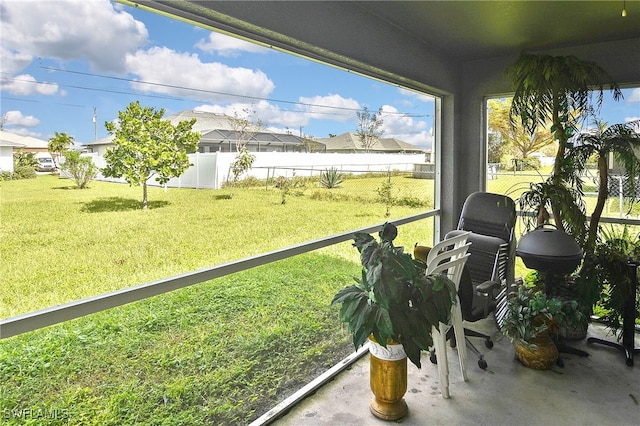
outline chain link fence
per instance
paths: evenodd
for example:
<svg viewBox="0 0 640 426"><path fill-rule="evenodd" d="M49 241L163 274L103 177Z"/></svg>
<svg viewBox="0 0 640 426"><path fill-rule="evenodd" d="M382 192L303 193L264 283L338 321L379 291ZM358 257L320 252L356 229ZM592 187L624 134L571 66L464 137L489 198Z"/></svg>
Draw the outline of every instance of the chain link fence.
<svg viewBox="0 0 640 426"><path fill-rule="evenodd" d="M633 219L640 219L640 203L632 203L632 197L640 198L640 181L637 177L632 180L620 175L613 175L608 178L609 194L603 212L603 217ZM544 173L537 170L519 171L504 171L496 164L489 164L487 174L487 185L488 191L507 195L516 200L525 191L529 188L529 184L543 182L549 177L549 173ZM598 175L596 169L587 169L582 177L582 181L587 214L592 212L597 200L598 192Z"/></svg>

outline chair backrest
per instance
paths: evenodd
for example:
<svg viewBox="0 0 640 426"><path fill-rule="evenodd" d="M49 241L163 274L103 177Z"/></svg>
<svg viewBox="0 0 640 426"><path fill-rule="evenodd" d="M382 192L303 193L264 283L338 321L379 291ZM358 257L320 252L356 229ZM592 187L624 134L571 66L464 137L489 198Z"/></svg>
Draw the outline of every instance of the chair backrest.
<svg viewBox="0 0 640 426"><path fill-rule="evenodd" d="M430 251L427 257L427 264L426 275L444 273L454 282L456 289L458 289L464 266L470 254L467 252L471 244L467 240L469 233L463 233L437 243Z"/></svg>
<svg viewBox="0 0 640 426"><path fill-rule="evenodd" d="M486 280L492 280L500 282L504 280L513 282L514 278L515 250L515 240L514 233L516 220L515 203L511 198L505 195L486 192L474 192L467 197L463 206L458 226L458 231L453 231L450 235L457 235L463 231L471 231L472 235L468 237L472 244L470 251L472 255L469 265L473 281L477 284Z"/></svg>
<svg viewBox="0 0 640 426"><path fill-rule="evenodd" d="M507 242L512 240L516 221L515 202L509 196L485 192L474 192L467 197L463 206L457 230L469 231L478 234L496 237L501 239Z"/></svg>

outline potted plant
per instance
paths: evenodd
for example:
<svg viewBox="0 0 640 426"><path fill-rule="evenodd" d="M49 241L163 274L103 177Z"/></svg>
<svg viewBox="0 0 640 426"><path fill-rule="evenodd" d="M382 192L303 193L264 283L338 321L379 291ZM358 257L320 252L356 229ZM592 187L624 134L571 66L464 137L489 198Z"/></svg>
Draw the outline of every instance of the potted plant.
<svg viewBox="0 0 640 426"><path fill-rule="evenodd" d="M374 396L370 406L372 413L378 417L388 420L396 420L406 415L407 407L403 398L407 383L407 357L420 369L420 352L433 346L432 326L436 326L441 322L448 323L451 315L451 309L456 297L455 284L444 275L428 276L424 274L424 264L405 253L403 247L394 246L393 241L397 235L397 229L393 224L385 223L379 233L380 242L367 233L356 233L353 245L359 250L362 266L362 274L355 284L340 290L333 299L332 304L341 304L340 318L348 327L353 337L353 342L356 349L370 340L370 383Z"/></svg>
<svg viewBox="0 0 640 426"><path fill-rule="evenodd" d="M582 314L577 308L577 304L574 300L564 301L554 297L548 297L542 292L532 287L521 285L516 294L507 301L506 312L500 329L514 344L517 356L525 366L536 369L547 369L557 362L558 356L558 350L549 334L557 334L560 323L566 320L573 325L581 320Z"/></svg>
<svg viewBox="0 0 640 426"><path fill-rule="evenodd" d="M559 325L558 334L560 338L568 340L580 340L586 338L589 317L592 313L592 308L599 299L601 286L599 283L586 282L577 274L569 274L565 276L552 276L551 297L559 299L561 301L569 301L574 300L577 304L576 309L581 312L579 320L569 323L569 319L565 319ZM545 273L534 270L527 272L524 278L524 284L529 287L533 288L537 291L544 292L547 286Z"/></svg>

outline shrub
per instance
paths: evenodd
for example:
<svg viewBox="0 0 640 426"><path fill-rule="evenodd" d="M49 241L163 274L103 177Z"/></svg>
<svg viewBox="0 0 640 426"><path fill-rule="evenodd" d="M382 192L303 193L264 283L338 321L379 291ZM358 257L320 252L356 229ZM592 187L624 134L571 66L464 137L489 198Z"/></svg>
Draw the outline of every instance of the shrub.
<svg viewBox="0 0 640 426"><path fill-rule="evenodd" d="M0 181L8 181L13 179L13 173L9 171L0 171Z"/></svg>
<svg viewBox="0 0 640 426"><path fill-rule="evenodd" d="M14 153L14 172L18 167L26 166L30 167L35 170L38 165L36 154L31 152L24 152L21 148L18 152Z"/></svg>
<svg viewBox="0 0 640 426"><path fill-rule="evenodd" d="M304 177L296 176L295 175L289 178L282 176L278 176L275 181L275 187L281 190L282 199L281 200L281 204L286 204L286 196L290 194L297 196L303 196L306 188L306 180Z"/></svg>
<svg viewBox="0 0 640 426"><path fill-rule="evenodd" d="M338 172L337 168L331 167L333 168L327 169L321 173L319 181L320 186L324 188L330 189L339 187L344 180L344 175Z"/></svg>
<svg viewBox="0 0 640 426"><path fill-rule="evenodd" d="M93 163L90 157L81 157L79 152L75 151L68 151L65 157L65 161L61 168L66 172L69 173L79 189L83 189L97 174L97 168Z"/></svg>
<svg viewBox="0 0 640 426"><path fill-rule="evenodd" d="M423 200L417 197L411 196L404 196L395 199L394 202L397 205L401 206L405 206L414 208L427 207L429 206L429 202L427 200Z"/></svg>
<svg viewBox="0 0 640 426"><path fill-rule="evenodd" d="M259 179L253 176L247 176L247 177L243 179L236 182L235 185L238 188L243 188L260 187L265 185L264 181L262 181Z"/></svg>
<svg viewBox="0 0 640 426"><path fill-rule="evenodd" d="M30 165L20 165L14 168L13 179L31 179L36 177L36 173L34 167Z"/></svg>

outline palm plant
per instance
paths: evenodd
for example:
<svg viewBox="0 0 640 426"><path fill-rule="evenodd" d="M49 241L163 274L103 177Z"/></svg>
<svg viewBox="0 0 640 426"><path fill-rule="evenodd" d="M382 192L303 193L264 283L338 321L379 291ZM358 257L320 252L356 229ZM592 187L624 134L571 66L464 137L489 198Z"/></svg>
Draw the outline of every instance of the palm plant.
<svg viewBox="0 0 640 426"><path fill-rule="evenodd" d="M517 119L533 134L537 128L544 127L547 123L551 123L551 131L558 142L558 146L552 175L548 185L563 185L576 188L580 194L581 187L572 157L565 155L570 139L577 129L582 114L588 110L599 111L603 100L605 81L609 84L615 100L623 96L618 86L604 70L595 63L581 60L573 56L560 56L536 55L523 53L514 64L507 69L507 73L512 79L515 90L510 112L510 120L514 126ZM573 210L580 207L573 205L562 205L565 200L549 199L556 226L564 228L562 211ZM595 105L592 97L595 88Z"/></svg>
<svg viewBox="0 0 640 426"><path fill-rule="evenodd" d="M568 156L573 157L578 165L578 169L583 170L588 159L596 154L599 179L597 202L591 215L585 248L588 252L592 252L596 243L599 222L609 193L608 183L609 177L607 159L612 155L617 161L623 165L626 179L633 182L636 177L640 176L640 159L634 154L634 149L640 149L640 120L609 126L605 122L594 120L595 129L578 134L568 152ZM636 201L637 195L635 191L631 191L629 195L632 201Z"/></svg>

